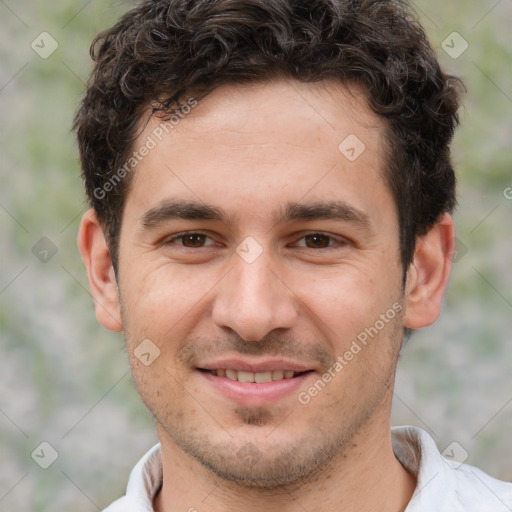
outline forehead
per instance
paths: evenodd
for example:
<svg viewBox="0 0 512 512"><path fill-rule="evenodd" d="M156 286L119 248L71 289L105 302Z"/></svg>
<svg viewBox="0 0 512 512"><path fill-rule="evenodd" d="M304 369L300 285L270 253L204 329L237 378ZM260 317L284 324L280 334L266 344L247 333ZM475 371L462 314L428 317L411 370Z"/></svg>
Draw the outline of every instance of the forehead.
<svg viewBox="0 0 512 512"><path fill-rule="evenodd" d="M370 143L379 136L384 126L382 120L372 112L367 103L366 96L362 90L354 86L348 87L337 81L326 81L307 83L285 78L245 84L227 84L216 89L199 102L198 106L174 119L174 123L170 131L172 135L186 137L207 134L210 140L216 138L221 144L229 134L229 144L238 141L243 144L254 145L260 140L277 142L272 136L279 134L279 139L300 146L304 141L307 147L313 145L319 136L327 137L326 143L338 151L339 138L348 130L358 130L362 137L371 137ZM161 121L153 118L145 132L151 131Z"/></svg>
<svg viewBox="0 0 512 512"><path fill-rule="evenodd" d="M250 211L252 215L276 210L280 204L295 203L303 199L314 202L350 198L355 207L363 208L356 203L369 191L369 185L381 195L388 193L382 178L384 166L384 123L369 108L364 94L356 88L349 89L337 82L304 83L292 80L282 79L263 83L221 86L172 122L163 124L156 118L151 119L135 145L137 151L152 140L152 147L137 167L127 201L134 200L147 209L169 197L187 197L222 206L231 215Z"/></svg>

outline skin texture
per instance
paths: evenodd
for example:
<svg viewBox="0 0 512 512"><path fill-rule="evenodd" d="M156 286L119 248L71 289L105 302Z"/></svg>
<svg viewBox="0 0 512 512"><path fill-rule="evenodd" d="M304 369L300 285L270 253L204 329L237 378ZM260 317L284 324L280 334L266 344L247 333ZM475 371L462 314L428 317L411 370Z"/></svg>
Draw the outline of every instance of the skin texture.
<svg viewBox="0 0 512 512"><path fill-rule="evenodd" d="M389 431L393 381L404 328L424 327L437 319L450 270L454 235L453 220L447 214L419 241L403 287L396 208L382 176L384 166L383 123L367 107L363 94L334 83L306 84L282 79L262 84L224 86L211 93L139 163L123 212L117 283L102 230L92 210L83 216L78 242L87 270L99 322L110 330L123 330L137 391L155 417L163 454L164 484L154 503L157 511L189 510L192 506L201 511L308 510L400 511L405 509L416 483L392 454ZM293 392L274 400L255 399L239 402L227 397L199 369L221 358L234 358L255 363L271 359L296 363L310 370ZM393 309L395 313L359 352L306 404L297 400L349 350L354 339ZM344 204L342 218L291 216L282 216L291 205L331 206ZM210 206L222 217L213 219L170 218L177 201L180 210ZM351 162L337 148L349 134L355 134L366 147L357 159ZM149 367L134 356L138 345L147 338L161 353ZM138 139L141 145L159 122L152 119ZM206 236L179 238L183 233L192 231ZM254 262L241 257L248 252Z"/></svg>

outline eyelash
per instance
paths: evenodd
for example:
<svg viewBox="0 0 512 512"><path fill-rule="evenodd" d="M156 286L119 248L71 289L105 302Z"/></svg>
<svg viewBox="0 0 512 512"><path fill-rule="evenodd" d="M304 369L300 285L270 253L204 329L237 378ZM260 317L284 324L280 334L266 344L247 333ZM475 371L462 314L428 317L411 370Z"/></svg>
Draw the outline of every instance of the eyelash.
<svg viewBox="0 0 512 512"><path fill-rule="evenodd" d="M298 246L299 247L309 249L323 250L330 249L334 249L348 244L348 241L342 237L338 237L330 234L319 231L315 232L308 232L302 235L295 243L296 248L298 242L306 239L306 237L317 236L324 237L329 239L329 245L325 247L315 248L308 247L304 245Z"/></svg>
<svg viewBox="0 0 512 512"><path fill-rule="evenodd" d="M314 231L312 232L307 232L301 235L294 243L295 247L305 248L306 249L321 250L332 249L336 247L347 245L349 242L345 239L341 237L337 237L330 234L318 231ZM186 249L201 249L212 246L217 245L208 234L197 231L189 231L187 232L180 233L164 241L164 245L177 245ZM309 236L316 236L314 235L329 238L329 245L325 247L315 248L308 247L304 245L298 246L297 243ZM188 247L183 244L178 242L181 238L182 243L185 236L198 235L203 236L214 242L212 243L198 247Z"/></svg>

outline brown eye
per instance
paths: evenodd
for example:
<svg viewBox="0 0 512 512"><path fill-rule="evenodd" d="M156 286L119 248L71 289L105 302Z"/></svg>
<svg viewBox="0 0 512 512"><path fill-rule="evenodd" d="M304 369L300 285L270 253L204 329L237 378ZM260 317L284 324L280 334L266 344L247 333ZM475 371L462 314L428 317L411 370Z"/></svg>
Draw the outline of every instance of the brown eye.
<svg viewBox="0 0 512 512"><path fill-rule="evenodd" d="M196 233L187 234L180 237L183 246L193 248L198 248L204 246L207 238L207 236L202 234Z"/></svg>
<svg viewBox="0 0 512 512"><path fill-rule="evenodd" d="M174 235L172 238L165 240L164 244L168 247L178 246L193 249L198 249L217 245L215 241L211 237L206 234L199 232L191 232L193 231Z"/></svg>
<svg viewBox="0 0 512 512"><path fill-rule="evenodd" d="M318 249L323 248L330 246L331 242L331 237L323 234L315 233L316 234L306 235L304 239L306 247Z"/></svg>

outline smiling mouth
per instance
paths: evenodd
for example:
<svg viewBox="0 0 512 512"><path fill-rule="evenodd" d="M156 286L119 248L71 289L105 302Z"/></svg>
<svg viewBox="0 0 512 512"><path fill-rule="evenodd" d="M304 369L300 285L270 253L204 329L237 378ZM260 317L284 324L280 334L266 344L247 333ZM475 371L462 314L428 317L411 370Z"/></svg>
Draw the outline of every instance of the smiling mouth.
<svg viewBox="0 0 512 512"><path fill-rule="evenodd" d="M226 369L219 369L211 370L198 368L200 371L211 374L216 377L221 377L240 382L247 383L264 383L289 379L293 379L293 378L310 372L311 370L308 371L298 372L291 370L279 370L259 372L253 372L240 370Z"/></svg>

